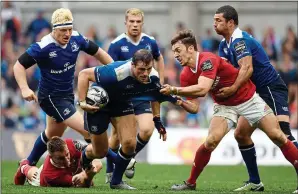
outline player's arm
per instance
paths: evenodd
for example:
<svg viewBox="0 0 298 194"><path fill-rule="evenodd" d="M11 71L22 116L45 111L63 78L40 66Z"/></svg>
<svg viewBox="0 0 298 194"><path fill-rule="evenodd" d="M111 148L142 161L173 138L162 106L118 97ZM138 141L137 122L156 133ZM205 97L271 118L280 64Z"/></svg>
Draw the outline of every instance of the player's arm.
<svg viewBox="0 0 298 194"><path fill-rule="evenodd" d="M110 55L105 51L99 47L98 48L97 52L93 55L93 56L103 64L106 65L112 63L114 61Z"/></svg>
<svg viewBox="0 0 298 194"><path fill-rule="evenodd" d="M153 120L155 125L155 127L158 131L160 135L160 139L162 138L163 141L166 141L167 137L166 130L162 122L161 123L160 114L160 102L156 101L152 101L151 104L153 116Z"/></svg>
<svg viewBox="0 0 298 194"><path fill-rule="evenodd" d="M194 98L203 97L208 93L211 88L214 81L213 79L204 76L200 76L198 80L198 84L185 87L179 87L171 86L166 84L160 91L162 94L167 95L178 95L180 96Z"/></svg>
<svg viewBox="0 0 298 194"><path fill-rule="evenodd" d="M32 66L36 63L35 59L26 52L25 52L18 59L13 67L13 72L18 85L21 91L22 96L25 100L30 101L35 100L33 101L37 102L37 98L33 91L29 88L26 75L26 69L27 69Z"/></svg>
<svg viewBox="0 0 298 194"><path fill-rule="evenodd" d="M119 54L118 56L119 50L118 50L119 48L120 47L115 44L117 43L111 43L108 49L108 54L111 56L114 61L118 61L119 59Z"/></svg>
<svg viewBox="0 0 298 194"><path fill-rule="evenodd" d="M233 85L229 87L221 88L216 96L225 98L230 96L236 92L241 86L249 80L252 75L253 71L253 68L251 51L247 45L248 45L243 38L239 40L236 40L237 42L233 44L232 48L231 48L234 52L236 56L237 61L240 68L238 75Z"/></svg>
<svg viewBox="0 0 298 194"><path fill-rule="evenodd" d="M185 110L190 113L194 114L198 113L199 109L199 102L197 98L193 99L187 100L180 99L182 100L178 100L178 105L182 107Z"/></svg>
<svg viewBox="0 0 298 194"><path fill-rule="evenodd" d="M96 67L92 67L94 68L88 68L81 71L80 72L78 78L78 98L80 107L84 110L92 113L97 111L98 109L99 111L99 107L95 107L87 104L85 99L86 99L87 94L89 86L89 81L96 82L96 78L95 75L96 71Z"/></svg>

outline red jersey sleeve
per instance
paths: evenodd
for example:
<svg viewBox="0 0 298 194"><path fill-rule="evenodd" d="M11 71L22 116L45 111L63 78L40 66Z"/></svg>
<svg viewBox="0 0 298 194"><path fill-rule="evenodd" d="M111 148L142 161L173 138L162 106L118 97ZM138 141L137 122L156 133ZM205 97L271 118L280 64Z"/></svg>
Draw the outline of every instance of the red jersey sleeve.
<svg viewBox="0 0 298 194"><path fill-rule="evenodd" d="M208 58L208 59L201 62L200 62L199 66L201 73L200 77L201 76L203 76L214 80L216 76L218 69L219 65L219 61L213 58Z"/></svg>
<svg viewBox="0 0 298 194"><path fill-rule="evenodd" d="M181 73L180 76L180 86L182 87L186 87L192 85L190 82L189 84L189 80L188 82L190 76L189 73L189 71L185 68L184 68ZM186 97L187 100L191 100L196 98Z"/></svg>
<svg viewBox="0 0 298 194"><path fill-rule="evenodd" d="M47 186L54 187L71 187L73 185L72 182L72 176L67 174L61 175L63 174L59 174L59 175L53 177L49 176L46 176L44 179L45 182Z"/></svg>

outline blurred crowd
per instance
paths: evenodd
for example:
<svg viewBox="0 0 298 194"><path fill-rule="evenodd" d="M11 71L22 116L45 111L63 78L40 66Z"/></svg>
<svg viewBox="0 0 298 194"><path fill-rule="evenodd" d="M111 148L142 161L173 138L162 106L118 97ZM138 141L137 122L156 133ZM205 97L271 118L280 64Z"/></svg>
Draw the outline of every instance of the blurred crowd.
<svg viewBox="0 0 298 194"><path fill-rule="evenodd" d="M44 14L43 10L36 10L36 16L28 26L23 26L20 11L10 2L3 2L3 6L1 12L1 39L2 37L1 47L1 129L14 130L44 130L45 124L45 114L39 107L37 103L29 102L25 102L22 98L13 74L12 68L18 58L28 47L33 42L39 41L43 36L51 32L51 26L48 18L44 18ZM276 37L273 28L269 27L265 30L263 37L256 37L258 41L262 44L276 69L280 74L287 85L289 90L289 107L291 114L291 128L298 128L297 120L298 82L297 63L298 65L298 39L296 34L290 25L286 30L286 37ZM208 96L197 99L200 103L200 109L198 114L190 114L181 109L169 103L162 103L162 117L163 121L167 127L206 128L213 113L212 99ZM161 52L165 60L165 83L178 86L181 67L174 58L169 45L162 45L159 41L158 34L154 32L144 32L155 37L160 46ZM92 40L105 50L107 50L112 40L118 36L119 32L112 26L107 30L106 36L101 36L97 31L95 26L90 26L85 32L81 31L85 36ZM217 54L218 46L221 38L214 33L212 29L206 29L205 35L197 35L199 51L209 51ZM79 71L85 68L97 66L99 63L96 59L81 52L77 60L76 79ZM40 75L39 68L35 65L27 70L27 77L30 88L37 92ZM186 28L185 23L179 22L176 26L177 31ZM249 26L242 28L254 36L254 29Z"/></svg>

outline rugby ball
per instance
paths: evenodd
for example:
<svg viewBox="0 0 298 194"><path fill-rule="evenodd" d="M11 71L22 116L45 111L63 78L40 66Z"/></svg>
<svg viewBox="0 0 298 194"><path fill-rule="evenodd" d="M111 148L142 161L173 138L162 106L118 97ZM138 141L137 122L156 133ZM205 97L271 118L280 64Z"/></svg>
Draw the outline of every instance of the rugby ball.
<svg viewBox="0 0 298 194"><path fill-rule="evenodd" d="M88 90L86 99L86 103L90 105L102 108L103 107L107 105L109 101L109 97L107 92L102 87L98 86L91 86Z"/></svg>

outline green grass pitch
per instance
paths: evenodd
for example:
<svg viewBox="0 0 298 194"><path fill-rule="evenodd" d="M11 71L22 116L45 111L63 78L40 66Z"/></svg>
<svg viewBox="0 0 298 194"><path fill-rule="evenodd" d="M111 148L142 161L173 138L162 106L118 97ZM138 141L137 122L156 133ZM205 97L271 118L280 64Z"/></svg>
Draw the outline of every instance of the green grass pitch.
<svg viewBox="0 0 298 194"><path fill-rule="evenodd" d="M47 193L62 193L66 194L85 193L96 193L100 194L105 193L109 194L116 193L122 194L125 193L150 193L154 194L163 193L198 193L202 194L217 193L236 193L231 191L240 186L247 177L246 170L243 165L233 166L207 166L199 179L197 183L197 190L195 191L174 192L169 189L174 183L180 183L188 177L190 169L190 166L184 165L151 165L138 163L136 166L136 173L134 178L130 180L127 180L129 184L139 189L134 191L114 190L110 189L108 185L104 183L105 177L105 165L100 174L96 175L94 180L95 186L91 188L49 188L35 187L31 186L26 183L25 186L17 186L13 185L13 176L16 170L17 165L17 161L2 161L1 166L1 184L2 193L28 193L32 194ZM265 191L262 193L274 193L278 194L285 193L291 193L295 190L297 182L295 173L293 167L289 166L268 166L266 167L262 166L259 169L262 180L265 186Z"/></svg>

